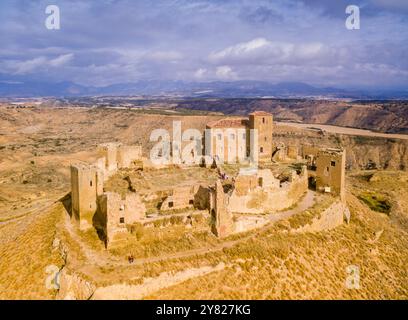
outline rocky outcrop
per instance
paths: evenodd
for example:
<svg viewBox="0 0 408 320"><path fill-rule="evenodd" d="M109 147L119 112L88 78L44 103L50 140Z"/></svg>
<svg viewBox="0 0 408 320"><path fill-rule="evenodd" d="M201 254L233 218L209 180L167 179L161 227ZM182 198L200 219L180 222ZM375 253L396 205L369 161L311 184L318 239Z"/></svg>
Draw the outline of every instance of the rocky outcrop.
<svg viewBox="0 0 408 320"><path fill-rule="evenodd" d="M85 280L76 274L70 274L64 267L59 275L59 283L60 287L56 299L61 300L88 300L93 294L96 288L93 284Z"/></svg>

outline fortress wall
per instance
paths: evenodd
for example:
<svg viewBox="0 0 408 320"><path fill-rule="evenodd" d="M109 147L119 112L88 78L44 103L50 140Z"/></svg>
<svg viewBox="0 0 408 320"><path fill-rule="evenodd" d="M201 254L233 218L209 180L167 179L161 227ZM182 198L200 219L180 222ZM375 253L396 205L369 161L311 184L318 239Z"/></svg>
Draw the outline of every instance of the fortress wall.
<svg viewBox="0 0 408 320"><path fill-rule="evenodd" d="M71 218L79 222L79 178L78 167L72 165L70 169L71 173L71 200L72 216Z"/></svg>
<svg viewBox="0 0 408 320"><path fill-rule="evenodd" d="M232 215L227 206L227 197L224 192L223 187L219 179L215 185L211 198L212 199L211 212L213 219L212 231L217 237L222 238L226 237L231 234L234 230L234 223L232 217Z"/></svg>
<svg viewBox="0 0 408 320"><path fill-rule="evenodd" d="M126 195L125 202L125 220L126 224L132 224L141 220L145 218L146 208L139 195L135 193L129 193Z"/></svg>
<svg viewBox="0 0 408 320"><path fill-rule="evenodd" d="M229 199L228 207L231 212L242 213L247 213L258 214L268 212L273 212L285 209L290 207L299 201L299 200L308 189L308 182L307 171L305 170L299 175L295 175L292 179L292 181L284 184L279 188L267 188L257 187L246 194L242 195L235 190L234 191Z"/></svg>
<svg viewBox="0 0 408 320"><path fill-rule="evenodd" d="M267 218L261 217L257 217L253 216L247 217L243 216L236 219L234 226L234 233L237 233L244 232L256 229L261 227L267 224L269 220Z"/></svg>
<svg viewBox="0 0 408 320"><path fill-rule="evenodd" d="M350 212L348 206L340 200L334 202L331 206L322 212L319 217L314 218L311 224L306 225L294 230L291 230L291 232L318 232L326 230L330 230L342 224L345 218L348 220L350 216Z"/></svg>
<svg viewBox="0 0 408 320"><path fill-rule="evenodd" d="M184 187L179 187L172 190L172 194L165 199L161 205L160 210L171 210L182 209L194 206L194 202L195 196L197 189L195 186L188 186Z"/></svg>
<svg viewBox="0 0 408 320"><path fill-rule="evenodd" d="M134 193L126 195L125 200L119 194L112 192L106 192L99 199L99 204L100 216L103 224L108 246L114 241L117 235L128 231L127 230L126 225L134 223L144 218L146 209L139 195Z"/></svg>
<svg viewBox="0 0 408 320"><path fill-rule="evenodd" d="M105 143L98 146L100 157L105 157L106 161L106 170L109 172L115 172L117 169L117 157L118 149L121 144L119 143Z"/></svg>
<svg viewBox="0 0 408 320"><path fill-rule="evenodd" d="M257 177L254 175L240 175L236 178L234 186L235 188L235 193L237 193L237 195L242 196L246 195L252 191L256 188L258 183L257 181Z"/></svg>
<svg viewBox="0 0 408 320"><path fill-rule="evenodd" d="M141 159L142 155L142 147L140 146L124 146L122 145L118 147L117 152L117 159L118 167L121 168L126 168L130 167L133 161Z"/></svg>

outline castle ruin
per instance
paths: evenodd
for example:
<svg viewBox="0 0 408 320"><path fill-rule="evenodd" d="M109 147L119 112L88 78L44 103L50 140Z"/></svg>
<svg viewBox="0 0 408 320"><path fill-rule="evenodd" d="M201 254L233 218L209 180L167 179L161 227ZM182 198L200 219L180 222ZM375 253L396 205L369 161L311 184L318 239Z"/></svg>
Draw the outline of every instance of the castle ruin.
<svg viewBox="0 0 408 320"><path fill-rule="evenodd" d="M125 238L131 225L137 223L148 225L175 212L183 217L183 221L191 221L191 214L196 210L206 211L212 220L210 229L218 237L223 238L237 232L241 232L265 225L269 221L261 216L294 207L308 191L312 184L317 192L330 194L344 201L345 191L345 150L317 147L304 145L301 149L294 145L274 144L272 137L273 131L273 118L271 114L257 111L250 114L248 118L225 118L207 124L209 134L205 143L210 144L210 154L204 155L201 160L188 166L198 166L204 162L203 170L217 170L219 176L216 182L205 184L201 181L195 184L177 185L170 190L161 190L166 196L162 198L156 209L162 214L154 217L147 215L146 203L137 190L130 187L125 193L105 192L103 183L122 169L140 169L156 170L165 169L166 165L157 166L142 156L142 146L126 146L116 142L98 145L98 159L92 163L77 163L71 165L72 209L72 219L78 224L80 231L95 228L102 233L107 247ZM221 159L239 158L239 154L247 156L254 151L253 157L260 160L261 167L240 167L239 173L227 179L223 172ZM287 164L284 174L275 171L269 166L282 162Z"/></svg>

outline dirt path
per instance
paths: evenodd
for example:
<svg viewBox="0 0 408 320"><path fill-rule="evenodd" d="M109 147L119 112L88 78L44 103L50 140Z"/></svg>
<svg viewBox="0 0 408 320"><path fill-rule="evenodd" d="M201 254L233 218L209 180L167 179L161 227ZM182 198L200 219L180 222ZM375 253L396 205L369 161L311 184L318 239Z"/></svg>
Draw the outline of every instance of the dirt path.
<svg viewBox="0 0 408 320"><path fill-rule="evenodd" d="M122 264L119 258L115 259L106 252L99 252L93 249L84 242L77 233L68 215L66 215L64 222L65 229L69 234L72 239L80 246L80 250L84 255L87 261L91 261L95 265L101 266L110 264L115 264L117 265Z"/></svg>
<svg viewBox="0 0 408 320"><path fill-rule="evenodd" d="M314 205L316 196L316 193L310 190L308 190L306 194L296 207L292 209L286 210L282 212L271 214L269 216L270 221L273 222L288 218L293 215L301 212L306 210Z"/></svg>
<svg viewBox="0 0 408 320"><path fill-rule="evenodd" d="M280 125L296 127L297 128L313 130L312 128L316 128L331 133L335 133L349 135L376 137L386 138L393 139L399 139L408 140L408 134L392 134L376 132L368 130L362 129L344 127L331 125L319 124L296 123L288 122L276 122L276 124Z"/></svg>

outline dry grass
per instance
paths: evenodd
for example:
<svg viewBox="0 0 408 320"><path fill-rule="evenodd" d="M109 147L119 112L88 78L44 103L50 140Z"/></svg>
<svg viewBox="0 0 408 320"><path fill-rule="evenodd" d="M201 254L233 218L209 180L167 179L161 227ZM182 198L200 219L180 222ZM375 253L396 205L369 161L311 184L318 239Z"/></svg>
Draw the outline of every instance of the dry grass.
<svg viewBox="0 0 408 320"><path fill-rule="evenodd" d="M37 220L29 226L28 230L13 241L0 246L0 299L48 299L53 298L55 292L46 289L45 282L47 275L45 268L49 265L55 265L61 268L63 261L58 251L53 249L52 245L55 235L55 226L61 218L61 209L59 205L44 213L40 213Z"/></svg>
<svg viewBox="0 0 408 320"><path fill-rule="evenodd" d="M304 212L291 216L288 220L291 228L296 229L311 223L316 218L320 218L320 214L332 204L335 200L337 199L329 195L325 195L320 197L318 201L310 208Z"/></svg>
<svg viewBox="0 0 408 320"><path fill-rule="evenodd" d="M132 235L125 241L116 245L109 250L112 255L124 257L131 254L136 258L134 259L158 256L164 254L168 254L215 245L220 241L210 232L209 221L199 216L194 216L193 228L188 228L183 224L178 223L176 220L183 217L171 217L167 219L157 221L160 225L153 227L144 227L136 226Z"/></svg>
<svg viewBox="0 0 408 320"><path fill-rule="evenodd" d="M371 211L354 196L348 193L347 201L352 213L352 219L350 225L343 225L333 230L316 234L290 234L277 232L278 226L273 226L252 240L240 244L224 251L222 260L231 264L227 269L205 276L192 279L175 286L161 290L147 298L154 299L320 299L408 299L408 276L406 266L408 258L408 245L407 230L396 224L388 217ZM360 290L347 289L345 285L347 275L346 268L350 265L357 265L360 269ZM404 190L405 199L408 199L408 189ZM379 230L383 231L380 237L376 238ZM370 187L366 181L365 188ZM379 181L377 187L382 186Z"/></svg>

